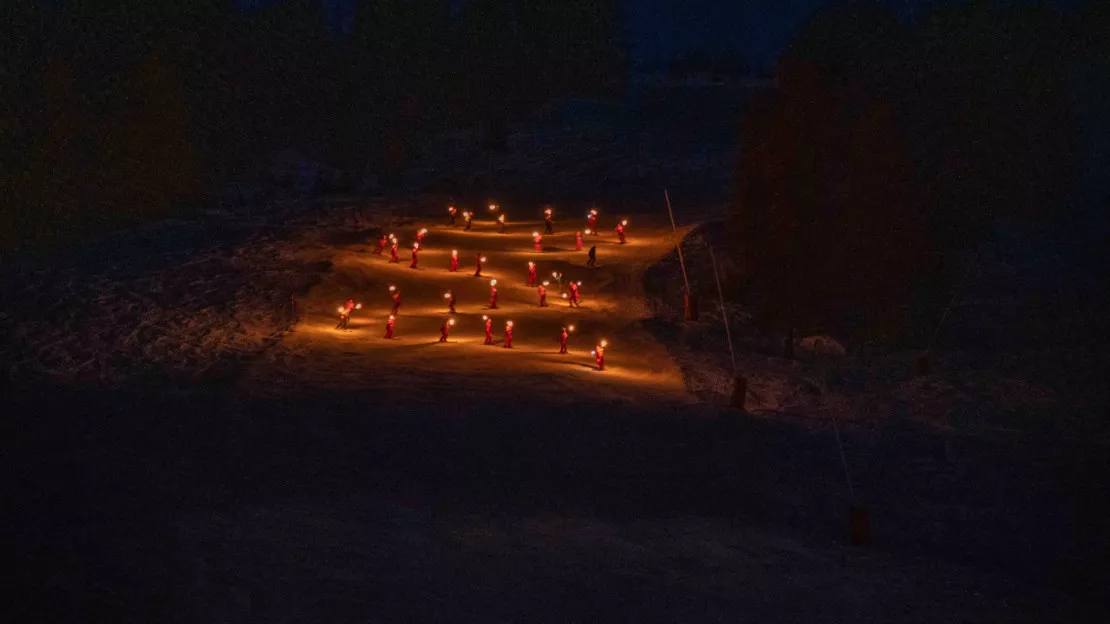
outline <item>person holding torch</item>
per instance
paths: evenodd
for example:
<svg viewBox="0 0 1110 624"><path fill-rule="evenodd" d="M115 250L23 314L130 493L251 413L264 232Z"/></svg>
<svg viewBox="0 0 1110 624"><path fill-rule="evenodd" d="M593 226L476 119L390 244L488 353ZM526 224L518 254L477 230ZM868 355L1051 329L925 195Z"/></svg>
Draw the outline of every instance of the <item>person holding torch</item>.
<svg viewBox="0 0 1110 624"><path fill-rule="evenodd" d="M398 248L399 242L397 238L393 238L392 243L389 263L399 263L399 255Z"/></svg>
<svg viewBox="0 0 1110 624"><path fill-rule="evenodd" d="M498 309L497 300L498 292L496 288L497 279L490 280L490 292L489 307L492 309Z"/></svg>
<svg viewBox="0 0 1110 624"><path fill-rule="evenodd" d="M535 286L537 283L536 268L534 262L528 261L528 286Z"/></svg>
<svg viewBox="0 0 1110 624"><path fill-rule="evenodd" d="M456 227L457 211L456 207L454 205L450 205L448 208L449 217L450 221L450 227Z"/></svg>
<svg viewBox="0 0 1110 624"><path fill-rule="evenodd" d="M575 329L575 325L570 325L568 326L562 327L559 340L560 340L560 349L559 354L568 354L567 341L569 336Z"/></svg>
<svg viewBox="0 0 1110 624"><path fill-rule="evenodd" d="M576 232L575 243L575 251L582 251L583 245L582 231L578 231L580 232Z"/></svg>
<svg viewBox="0 0 1110 624"><path fill-rule="evenodd" d="M383 339L393 339L394 335L395 320L396 320L394 315L390 315L387 320L386 329Z"/></svg>
<svg viewBox="0 0 1110 624"><path fill-rule="evenodd" d="M539 297L539 307L547 307L546 296L546 287L550 282L545 281L540 285L539 285L537 290Z"/></svg>
<svg viewBox="0 0 1110 624"><path fill-rule="evenodd" d="M420 243L414 243L413 245L411 257L411 263L409 268L415 269L418 268L418 254L420 247Z"/></svg>
<svg viewBox="0 0 1110 624"><path fill-rule="evenodd" d="M484 326L485 332L485 345L493 345L492 326L492 320L488 315L483 315Z"/></svg>
<svg viewBox="0 0 1110 624"><path fill-rule="evenodd" d="M418 232L416 236L416 244L422 244L423 239L429 231L425 228L421 228Z"/></svg>
<svg viewBox="0 0 1110 624"><path fill-rule="evenodd" d="M377 247L373 253L377 255L382 255L385 247L389 241L389 239L385 233L383 233L378 243Z"/></svg>
<svg viewBox="0 0 1110 624"><path fill-rule="evenodd" d="M579 291L580 281L578 282L569 282L568 284L570 292L568 300L569 307L576 308L580 307Z"/></svg>
<svg viewBox="0 0 1110 624"><path fill-rule="evenodd" d="M598 211L595 207L588 212L587 232L586 230L587 235L592 234L597 236L597 227Z"/></svg>
<svg viewBox="0 0 1110 624"><path fill-rule="evenodd" d="M505 331L504 348L512 348L513 330L513 321L510 320L506 322Z"/></svg>
<svg viewBox="0 0 1110 624"><path fill-rule="evenodd" d="M604 355L605 349L607 346L607 341L603 339L600 342L591 353L595 358L595 361L599 371L605 371Z"/></svg>
<svg viewBox="0 0 1110 624"><path fill-rule="evenodd" d="M451 272L457 272L459 268L458 254L458 250L452 250L449 270Z"/></svg>
<svg viewBox="0 0 1110 624"><path fill-rule="evenodd" d="M452 291L448 290L444 295L444 299L446 299L448 304L449 314L456 314L456 298Z"/></svg>
<svg viewBox="0 0 1110 624"><path fill-rule="evenodd" d="M390 285L389 290L392 294L393 304L392 305L391 316L397 315L402 304L402 300L400 291L394 285Z"/></svg>
<svg viewBox="0 0 1110 624"><path fill-rule="evenodd" d="M464 231L471 231L472 221L473 217L473 213L469 211L463 211L464 225Z"/></svg>
<svg viewBox="0 0 1110 624"><path fill-rule="evenodd" d="M486 258L480 251L476 257L476 271L474 275L476 277L481 277L482 265L486 262Z"/></svg>
<svg viewBox="0 0 1110 624"><path fill-rule="evenodd" d="M340 329L347 330L349 325L349 320L353 310L361 308L361 304L356 304L353 299L349 299L346 304L338 308L339 316L339 321L335 329Z"/></svg>
<svg viewBox="0 0 1110 624"><path fill-rule="evenodd" d="M624 219L618 224L615 229L619 240L619 244L626 244L625 233L625 228L628 224L628 220Z"/></svg>
<svg viewBox="0 0 1110 624"><path fill-rule="evenodd" d="M502 234L506 233L506 227L505 214L500 214L497 220L499 225L499 233Z"/></svg>
<svg viewBox="0 0 1110 624"><path fill-rule="evenodd" d="M536 252L542 252L542 243L543 237L538 231L534 231L533 233L534 248Z"/></svg>
<svg viewBox="0 0 1110 624"><path fill-rule="evenodd" d="M441 328L441 336L439 340L440 343L444 343L448 342L449 332L450 327L455 324L455 319L449 319L444 322Z"/></svg>
<svg viewBox="0 0 1110 624"><path fill-rule="evenodd" d="M545 230L545 234L553 234L553 208L549 206L544 210Z"/></svg>

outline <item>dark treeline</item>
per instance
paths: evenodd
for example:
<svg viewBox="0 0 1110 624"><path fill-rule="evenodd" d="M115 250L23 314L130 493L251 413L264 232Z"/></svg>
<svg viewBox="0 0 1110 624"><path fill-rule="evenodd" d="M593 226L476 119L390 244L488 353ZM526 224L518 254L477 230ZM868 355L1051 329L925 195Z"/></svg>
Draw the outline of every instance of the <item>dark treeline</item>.
<svg viewBox="0 0 1110 624"><path fill-rule="evenodd" d="M626 63L617 0L472 0L456 15L449 0L359 0L351 33L329 32L320 0L285 0L248 13L236 10L233 0L8 0L0 10L0 39L4 87L0 94L2 155L0 247L66 239L141 219L183 214L204 205L228 182L257 179L271 155L287 147L342 169L354 181L370 169L386 183L397 183L420 138L453 125L481 124L488 128L491 148L502 146L508 121L550 98L571 93L604 93L619 89Z"/></svg>
<svg viewBox="0 0 1110 624"><path fill-rule="evenodd" d="M973 249L999 219L1055 218L1074 205L1071 194L1076 185L1077 135L1071 79L1074 67L1106 47L1095 23L1107 24L1096 3L1072 15L1047 5L972 1L940 3L912 22L902 22L873 3L851 2L819 13L802 26L778 64L776 90L750 108L745 120L730 231L748 283L767 296L769 316L783 323L803 324L853 317L858 321L895 320L914 283L935 274L941 250Z"/></svg>

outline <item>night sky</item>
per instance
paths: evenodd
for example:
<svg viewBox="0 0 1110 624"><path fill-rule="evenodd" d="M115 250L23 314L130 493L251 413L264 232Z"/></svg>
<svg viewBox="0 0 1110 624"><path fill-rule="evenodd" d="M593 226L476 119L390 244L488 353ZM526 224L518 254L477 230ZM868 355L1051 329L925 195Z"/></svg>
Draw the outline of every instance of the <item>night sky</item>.
<svg viewBox="0 0 1110 624"><path fill-rule="evenodd" d="M769 68L788 40L794 29L818 8L835 3L839 0L624 0L627 19L627 34L633 65L639 65L656 58L669 58L683 52L699 49L713 53L727 50L735 51L756 68ZM340 32L349 23L354 4L352 0L321 0L328 10L330 26ZM936 0L877 0L882 4L895 10L904 17L913 15L915 11ZM242 8L266 5L281 0L236 0ZM1055 4L1074 7L1079 0L1055 0ZM453 0L454 4L461 6L467 0ZM1024 0L998 0L1002 3Z"/></svg>

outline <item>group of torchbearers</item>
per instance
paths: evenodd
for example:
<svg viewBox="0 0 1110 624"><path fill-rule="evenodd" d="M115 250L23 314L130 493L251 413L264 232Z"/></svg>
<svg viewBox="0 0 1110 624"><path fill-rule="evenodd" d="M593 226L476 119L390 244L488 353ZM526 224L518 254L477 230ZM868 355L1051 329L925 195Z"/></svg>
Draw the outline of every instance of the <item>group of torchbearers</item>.
<svg viewBox="0 0 1110 624"><path fill-rule="evenodd" d="M580 308L579 288L583 282L568 281L567 285L569 292L563 292L563 275L556 271L551 275L558 283L561 296L571 308ZM389 288L392 300L392 307L386 323L385 339L392 339L402 302L401 292L392 284ZM537 288L539 307L548 307L547 294L548 281L538 282L535 262L528 262L528 285ZM373 254L382 255L387 245L391 246L389 263L399 263L399 239L392 234L383 233ZM554 234L553 208L547 207L544 211L544 233L535 230L532 234L535 251L542 252L543 234ZM354 310L361 309L362 304L350 299L339 309L339 322L335 329L348 329L350 317ZM428 230L422 227L417 233L412 247L410 268L418 269L419 253ZM587 214L587 227L584 231L586 236L597 236L598 210L592 208ZM604 370L604 352L608 342L602 339L591 352L599 370ZM559 336L560 354L568 353L567 341L576 326L568 325L561 328ZM490 280L489 310L498 309L497 279ZM451 328L456 324L455 318L448 318L441 327L440 343L448 342ZM508 319L505 324L503 348L512 348L513 321ZM486 345L493 345L492 320L488 315L483 315ZM450 314L456 314L457 298L449 289L444 295ZM625 231L628 221L623 220L614 228L620 244L626 244ZM479 251L475 259L475 277L481 277L483 265L488 259ZM451 251L449 272L459 271L458 249ZM457 227L458 209L453 205L448 207L450 226ZM473 211L463 211L464 229L469 232L472 227ZM596 246L592 246L588 253L587 267L594 268L596 264ZM575 233L575 251L581 251L583 247L583 231ZM502 212L496 220L501 234L506 232L506 217ZM500 210L496 204L489 204L489 212Z"/></svg>

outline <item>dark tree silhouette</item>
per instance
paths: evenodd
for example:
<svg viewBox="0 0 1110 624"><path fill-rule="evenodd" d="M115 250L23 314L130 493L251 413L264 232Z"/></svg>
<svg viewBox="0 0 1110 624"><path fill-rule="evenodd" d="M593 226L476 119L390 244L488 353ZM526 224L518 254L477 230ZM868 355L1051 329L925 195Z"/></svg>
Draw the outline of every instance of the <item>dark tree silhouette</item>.
<svg viewBox="0 0 1110 624"><path fill-rule="evenodd" d="M1042 6L1002 6L974 2L936 7L915 24L904 24L871 4L853 3L820 12L801 28L779 62L776 91L761 105L753 106L744 124L731 231L749 283L768 297L768 312L791 323L860 315L887 318L905 299L911 284L931 267L934 249L974 246L996 219L1052 214L1063 207L1072 181L1074 136L1067 84L1069 58L1067 26L1060 13Z"/></svg>
<svg viewBox="0 0 1110 624"><path fill-rule="evenodd" d="M389 185L398 185L423 139L451 125L486 125L491 146L504 148L509 122L551 98L578 93L610 93L619 88L625 64L617 0L473 0L453 15L451 0L367 0L357 3L353 31L346 39L328 30L320 0L280 0L242 13L232 0L69 0L59 4L30 0L0 2L0 66L5 88L0 91L2 152L0 242L6 248L77 236L147 218L186 214L210 201L224 184L258 178L276 152L286 149L344 168L355 177L372 170Z"/></svg>

